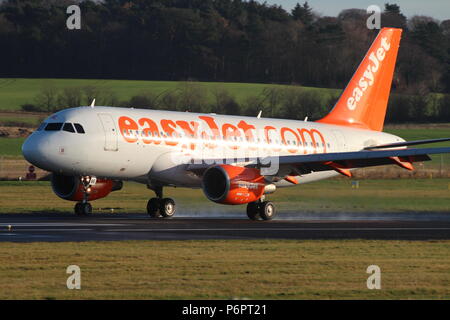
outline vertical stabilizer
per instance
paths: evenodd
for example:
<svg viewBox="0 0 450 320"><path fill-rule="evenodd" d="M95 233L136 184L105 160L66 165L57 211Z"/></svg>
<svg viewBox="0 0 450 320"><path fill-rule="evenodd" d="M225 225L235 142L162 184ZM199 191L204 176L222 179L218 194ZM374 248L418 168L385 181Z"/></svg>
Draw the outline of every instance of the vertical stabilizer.
<svg viewBox="0 0 450 320"><path fill-rule="evenodd" d="M318 122L338 125L355 127L378 131L381 131L383 128L390 91L402 30L394 28L382 28L354 75L331 112Z"/></svg>

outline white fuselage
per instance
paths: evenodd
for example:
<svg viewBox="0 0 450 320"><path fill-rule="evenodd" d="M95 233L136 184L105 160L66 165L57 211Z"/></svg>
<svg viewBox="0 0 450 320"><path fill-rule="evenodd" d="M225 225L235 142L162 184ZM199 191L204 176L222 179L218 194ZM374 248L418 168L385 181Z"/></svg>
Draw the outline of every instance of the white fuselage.
<svg viewBox="0 0 450 320"><path fill-rule="evenodd" d="M42 169L67 175L93 175L106 178L150 183L155 180L164 185L169 185L196 188L201 187L201 179L187 169L190 162L182 162L187 159L216 159L233 157L241 159L254 156L283 155L299 155L316 153L358 151L368 146L405 141L400 138L386 133L318 123L290 120L194 113L108 107L80 107L61 111L47 118L44 123L77 123L83 126L85 134L60 130L56 131L39 130L33 133L22 146L25 158ZM294 177L300 183L310 182L337 175L334 170ZM277 186L293 186L288 181L280 180Z"/></svg>

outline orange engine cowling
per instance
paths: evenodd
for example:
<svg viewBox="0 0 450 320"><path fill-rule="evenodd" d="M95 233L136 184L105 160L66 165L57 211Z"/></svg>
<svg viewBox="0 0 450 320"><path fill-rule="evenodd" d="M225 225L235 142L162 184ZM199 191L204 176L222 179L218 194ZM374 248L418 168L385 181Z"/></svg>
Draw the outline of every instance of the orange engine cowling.
<svg viewBox="0 0 450 320"><path fill-rule="evenodd" d="M80 177L76 176L67 176L53 173L52 176L51 182L54 193L61 198L66 200L75 201L83 201L83 186L81 182ZM89 201L91 201L102 198L107 196L110 192L115 191L122 189L122 181L111 180L107 179L97 179L96 184L90 187L90 192L88 198Z"/></svg>
<svg viewBox="0 0 450 320"><path fill-rule="evenodd" d="M257 201L264 193L265 184L264 181L264 177L260 175L260 170L252 168L247 168L228 165L219 165L208 168L203 175L203 190L207 198L212 201L223 204L236 205Z"/></svg>

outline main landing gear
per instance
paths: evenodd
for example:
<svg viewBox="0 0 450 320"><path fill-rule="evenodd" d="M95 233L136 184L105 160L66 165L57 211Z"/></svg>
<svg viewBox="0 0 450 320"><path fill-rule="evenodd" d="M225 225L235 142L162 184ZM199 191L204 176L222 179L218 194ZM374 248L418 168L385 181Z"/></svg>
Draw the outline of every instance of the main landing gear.
<svg viewBox="0 0 450 320"><path fill-rule="evenodd" d="M74 208L74 211L77 216L86 216L92 214L92 206L88 201L89 195L91 191L91 187L95 184L97 180L96 177L86 176L82 177L81 178L82 189L83 195L83 199L82 201L77 203Z"/></svg>
<svg viewBox="0 0 450 320"><path fill-rule="evenodd" d="M148 202L147 207L147 211L149 215L153 218L169 218L173 217L176 211L176 207L174 199L169 198L163 198L163 189L164 188L160 187L153 188L157 197L155 198L151 198Z"/></svg>
<svg viewBox="0 0 450 320"><path fill-rule="evenodd" d="M263 198L255 202L248 203L247 208L247 216L252 220L271 220L275 217L276 213L276 209L274 204L272 202L268 201L263 201L264 199Z"/></svg>

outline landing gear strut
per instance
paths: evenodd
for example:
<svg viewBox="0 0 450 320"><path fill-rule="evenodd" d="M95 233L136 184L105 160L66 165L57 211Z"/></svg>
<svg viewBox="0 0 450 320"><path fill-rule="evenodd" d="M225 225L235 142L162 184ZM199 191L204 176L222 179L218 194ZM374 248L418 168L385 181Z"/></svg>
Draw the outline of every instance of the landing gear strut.
<svg viewBox="0 0 450 320"><path fill-rule="evenodd" d="M272 202L268 201L263 201L260 199L259 201L255 202L248 203L247 208L247 216L252 220L271 220L275 217L276 213L276 209L274 204Z"/></svg>
<svg viewBox="0 0 450 320"><path fill-rule="evenodd" d="M151 189L155 190L156 198L151 198L148 202L147 207L147 211L149 215L153 218L169 218L173 217L176 211L176 207L174 199L169 198L163 198L163 192L162 187L156 187Z"/></svg>
<svg viewBox="0 0 450 320"><path fill-rule="evenodd" d="M92 214L92 206L88 201L89 195L91 191L91 187L95 184L97 180L96 177L86 176L82 177L81 176L81 181L83 189L83 199L82 201L77 203L74 208L74 211L77 216L86 216Z"/></svg>

